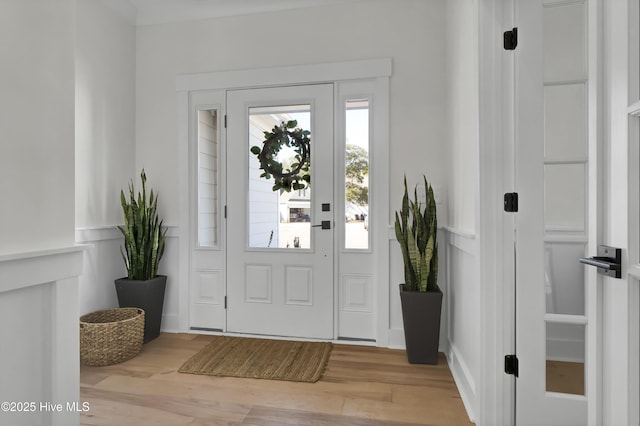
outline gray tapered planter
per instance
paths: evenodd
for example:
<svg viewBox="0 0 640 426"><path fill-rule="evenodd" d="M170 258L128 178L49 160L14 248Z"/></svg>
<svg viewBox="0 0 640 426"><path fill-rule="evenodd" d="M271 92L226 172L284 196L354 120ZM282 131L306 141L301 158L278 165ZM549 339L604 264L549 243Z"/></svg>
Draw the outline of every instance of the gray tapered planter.
<svg viewBox="0 0 640 426"><path fill-rule="evenodd" d="M440 322L443 294L439 288L434 292L405 291L405 285L400 283L400 295L402 310L407 357L409 362L415 364L438 364L438 351L440 328Z"/></svg>
<svg viewBox="0 0 640 426"><path fill-rule="evenodd" d="M163 307L167 276L159 275L150 280L130 280L127 278L123 278L115 280L115 285L120 308L127 307L137 307L143 309L145 313L144 344L159 336L161 327Z"/></svg>

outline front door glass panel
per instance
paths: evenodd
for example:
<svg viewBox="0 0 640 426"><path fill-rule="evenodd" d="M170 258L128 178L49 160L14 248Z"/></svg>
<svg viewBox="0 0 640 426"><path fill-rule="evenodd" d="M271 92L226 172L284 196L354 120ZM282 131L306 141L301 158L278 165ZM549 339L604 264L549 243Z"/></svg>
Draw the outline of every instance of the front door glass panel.
<svg viewBox="0 0 640 426"><path fill-rule="evenodd" d="M271 133L274 127L293 120L297 121L297 128L311 131L311 105L306 105L290 105L249 108L249 131L248 140L249 148L248 171L249 175L248 184L248 243L250 248L273 249L309 249L311 245L311 221L312 209L311 188L287 191L273 188L275 182L273 177L268 179L263 176L265 172L261 167L257 156L251 152L251 148L256 146L262 149L266 131ZM282 164L284 173L289 173L296 161L294 148L283 146L275 159ZM313 144L313 133L310 137Z"/></svg>

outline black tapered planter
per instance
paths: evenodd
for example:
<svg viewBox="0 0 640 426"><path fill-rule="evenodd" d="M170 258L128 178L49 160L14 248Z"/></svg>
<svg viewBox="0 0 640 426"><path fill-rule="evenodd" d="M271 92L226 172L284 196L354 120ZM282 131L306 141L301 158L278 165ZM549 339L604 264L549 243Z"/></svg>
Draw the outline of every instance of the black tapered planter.
<svg viewBox="0 0 640 426"><path fill-rule="evenodd" d="M440 322L443 294L439 288L434 292L405 291L405 285L400 283L400 294L407 356L409 363L418 364L438 364L438 351L440 328Z"/></svg>
<svg viewBox="0 0 640 426"><path fill-rule="evenodd" d="M164 300L167 276L159 275L150 280L130 280L127 278L123 278L115 280L115 285L120 308L127 307L137 307L145 310L144 344L158 337L160 333Z"/></svg>

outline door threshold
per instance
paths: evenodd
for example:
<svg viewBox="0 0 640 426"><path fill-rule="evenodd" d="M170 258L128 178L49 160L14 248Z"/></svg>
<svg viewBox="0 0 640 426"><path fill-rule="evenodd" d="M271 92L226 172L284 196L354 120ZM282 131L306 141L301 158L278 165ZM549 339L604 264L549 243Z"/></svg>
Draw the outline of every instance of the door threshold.
<svg viewBox="0 0 640 426"><path fill-rule="evenodd" d="M194 334L217 335L221 336L240 337L261 339L282 340L287 340L307 342L330 342L336 344L340 344L344 345L349 344L363 346L376 346L376 341L373 339L364 339L354 338L338 337L337 339L327 338L309 338L294 336L268 335L262 334L256 334L232 332L225 332L219 329L215 329L200 327L190 327L190 331Z"/></svg>

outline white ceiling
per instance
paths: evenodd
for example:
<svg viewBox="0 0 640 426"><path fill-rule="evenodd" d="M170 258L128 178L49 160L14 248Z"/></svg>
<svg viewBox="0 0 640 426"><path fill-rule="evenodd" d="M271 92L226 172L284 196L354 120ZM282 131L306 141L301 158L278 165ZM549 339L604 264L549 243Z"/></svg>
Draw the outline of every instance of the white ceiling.
<svg viewBox="0 0 640 426"><path fill-rule="evenodd" d="M180 22L218 17L249 14L318 6L363 1L369 0L127 0L137 9L136 20L136 25L148 25L172 22Z"/></svg>

